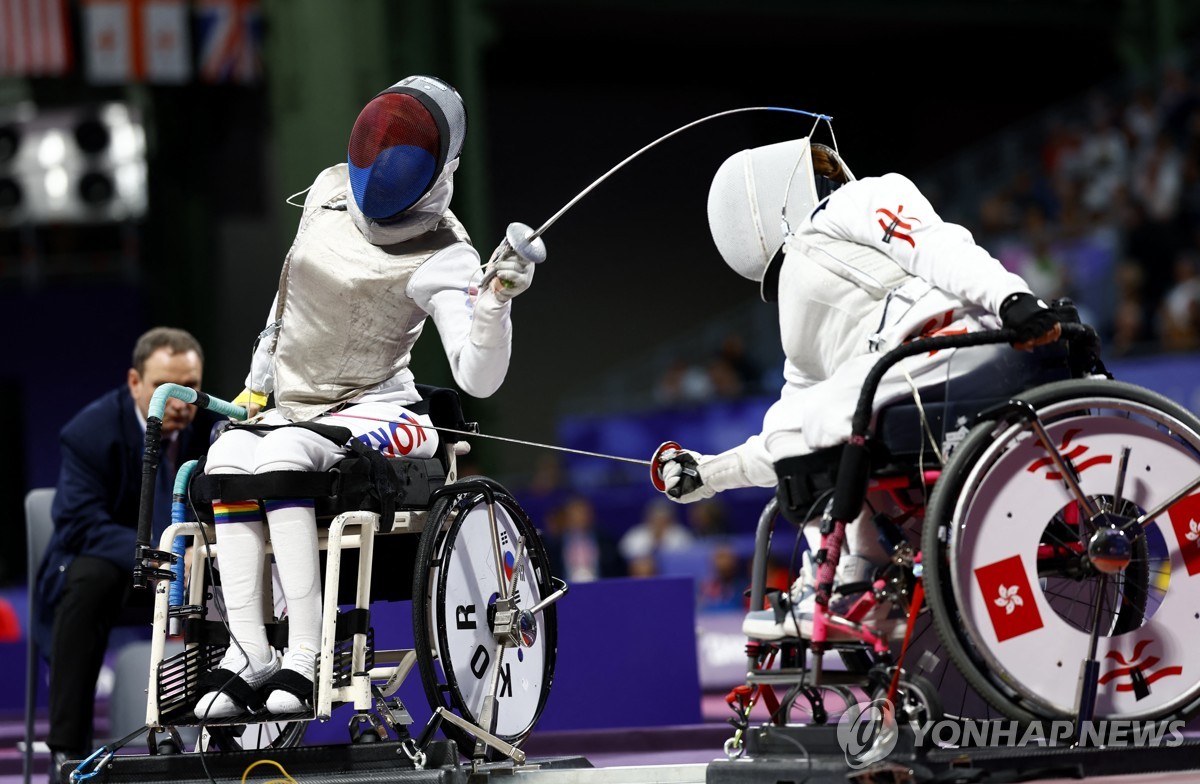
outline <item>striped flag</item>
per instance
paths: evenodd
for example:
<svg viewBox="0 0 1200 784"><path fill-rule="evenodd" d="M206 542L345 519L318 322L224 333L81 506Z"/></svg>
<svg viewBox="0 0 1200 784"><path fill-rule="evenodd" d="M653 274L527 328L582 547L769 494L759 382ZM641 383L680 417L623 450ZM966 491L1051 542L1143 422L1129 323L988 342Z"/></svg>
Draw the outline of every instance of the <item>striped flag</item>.
<svg viewBox="0 0 1200 784"><path fill-rule="evenodd" d="M72 66L72 50L69 19L67 15L66 0L0 0L0 77L59 76L67 74Z"/></svg>
<svg viewBox="0 0 1200 784"><path fill-rule="evenodd" d="M198 70L201 79L208 82L231 82L250 83L257 82L262 76L262 51L263 25L258 0L199 0L196 9L198 44Z"/></svg>
<svg viewBox="0 0 1200 784"><path fill-rule="evenodd" d="M191 55L188 31L188 14L186 0L85 0L83 19L86 70L89 81L102 84L116 84L132 82L183 83L191 79Z"/></svg>

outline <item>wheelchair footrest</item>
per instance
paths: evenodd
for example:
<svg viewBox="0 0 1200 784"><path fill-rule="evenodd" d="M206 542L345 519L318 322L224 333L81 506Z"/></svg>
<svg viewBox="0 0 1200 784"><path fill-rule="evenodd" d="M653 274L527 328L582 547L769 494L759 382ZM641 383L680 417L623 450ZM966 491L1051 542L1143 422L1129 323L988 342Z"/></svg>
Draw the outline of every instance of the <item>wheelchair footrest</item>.
<svg viewBox="0 0 1200 784"><path fill-rule="evenodd" d="M747 683L753 685L759 684L766 685L789 685L803 683L810 683L813 675L813 670L805 668L784 669L760 671L747 673ZM821 686L845 685L850 686L862 685L865 681L865 676L861 673L848 672L835 670L823 670L821 674Z"/></svg>
<svg viewBox="0 0 1200 784"><path fill-rule="evenodd" d="M214 635L224 640L214 643L212 636L196 635L205 640L161 661L157 668L157 685L160 722L164 725L187 725L197 723L192 711L200 696L198 686L201 677L217 667L227 647L227 635ZM333 653L332 684L335 689L349 685L353 676L353 636L337 640ZM367 626L364 671L369 672L375 667L374 628ZM213 724L240 724L250 721L281 720L276 718L264 719L252 713L224 720L205 722ZM224 625L208 621L193 621L189 626L190 631L220 627ZM303 716L303 720L314 718L314 714L310 711ZM195 636L185 638L192 642Z"/></svg>
<svg viewBox="0 0 1200 784"><path fill-rule="evenodd" d="M310 710L283 714L259 713L253 713L247 712L233 716L219 719L209 719L204 721L204 726L231 726L273 723L307 722L315 719L315 712ZM193 717L190 723L197 724L198 720ZM181 726L187 722L178 722Z"/></svg>
<svg viewBox="0 0 1200 784"><path fill-rule="evenodd" d="M160 721L163 725L185 724L194 722L192 710L199 697L196 686L202 676L216 667L224 651L224 647L197 645L162 660L158 664L156 682Z"/></svg>

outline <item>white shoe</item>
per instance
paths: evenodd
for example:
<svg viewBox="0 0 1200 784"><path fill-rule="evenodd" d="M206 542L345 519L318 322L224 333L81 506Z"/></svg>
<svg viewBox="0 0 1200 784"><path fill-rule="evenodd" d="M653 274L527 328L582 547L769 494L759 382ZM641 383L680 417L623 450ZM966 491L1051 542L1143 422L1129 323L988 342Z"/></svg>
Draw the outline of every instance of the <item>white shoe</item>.
<svg viewBox="0 0 1200 784"><path fill-rule="evenodd" d="M749 638L764 641L773 641L793 638L812 639L816 599L815 590L815 570L806 552L800 575L786 597L781 597L779 609L766 609L748 613L743 622L742 632ZM839 561L838 576L828 608L835 615L844 615L865 592L859 591L846 595L840 594L837 586L868 582L875 568L868 560L860 556L844 554ZM860 623L886 639L902 639L907 629L907 613L904 607L886 601L873 607L860 619ZM827 641L858 641L849 631L839 626L827 625ZM842 562L848 562L843 570Z"/></svg>
<svg viewBox="0 0 1200 784"><path fill-rule="evenodd" d="M310 710L312 705L316 664L316 652L305 646L299 646L294 652L291 648L284 654L282 666L273 680L281 687L269 690L265 703L268 712L277 715L292 714Z"/></svg>
<svg viewBox="0 0 1200 784"><path fill-rule="evenodd" d="M227 718L247 712L257 712L263 708L257 692L260 686L276 674L280 667L279 658L272 652L268 661L262 662L253 659L247 660L236 646L231 645L215 670L204 676L206 691L198 700L194 712L196 718L202 721Z"/></svg>

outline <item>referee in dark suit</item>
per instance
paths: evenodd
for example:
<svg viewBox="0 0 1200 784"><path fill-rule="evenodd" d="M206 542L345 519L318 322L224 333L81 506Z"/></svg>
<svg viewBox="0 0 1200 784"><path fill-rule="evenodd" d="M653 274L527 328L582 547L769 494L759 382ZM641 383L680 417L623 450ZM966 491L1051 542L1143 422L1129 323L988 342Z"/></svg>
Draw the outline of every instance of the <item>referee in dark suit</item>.
<svg viewBox="0 0 1200 784"><path fill-rule="evenodd" d="M204 352L193 336L178 328L156 327L138 338L126 384L100 397L76 414L60 432L61 464L52 514L56 526L38 574L39 628L34 630L41 650L50 654L50 729L47 741L53 753L52 782L64 760L82 759L91 753L96 685L113 626L128 621L151 622L152 591L134 592L132 581L146 419L152 395L163 382L200 389ZM163 415L163 446L155 491L154 542L169 523L175 468L207 453L214 428L223 418L170 397Z"/></svg>

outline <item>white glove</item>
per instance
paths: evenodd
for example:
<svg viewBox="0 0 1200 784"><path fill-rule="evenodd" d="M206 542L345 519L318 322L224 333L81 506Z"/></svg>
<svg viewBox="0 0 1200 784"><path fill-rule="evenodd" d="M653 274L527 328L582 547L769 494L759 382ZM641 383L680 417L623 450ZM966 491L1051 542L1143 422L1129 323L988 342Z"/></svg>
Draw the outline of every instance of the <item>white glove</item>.
<svg viewBox="0 0 1200 784"><path fill-rule="evenodd" d="M700 468L700 462L706 460L705 456L689 450L677 449L667 449L658 456L660 464L659 473L663 481L663 491L670 500L684 504L706 499L715 495L716 490L705 483Z"/></svg>
<svg viewBox="0 0 1200 784"><path fill-rule="evenodd" d="M504 241L494 252L485 270L484 280L490 280L491 288L499 302L504 303L528 289L533 279L536 264L523 258Z"/></svg>

